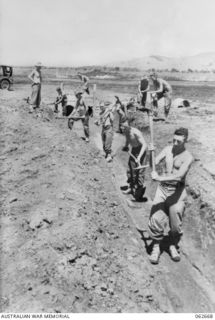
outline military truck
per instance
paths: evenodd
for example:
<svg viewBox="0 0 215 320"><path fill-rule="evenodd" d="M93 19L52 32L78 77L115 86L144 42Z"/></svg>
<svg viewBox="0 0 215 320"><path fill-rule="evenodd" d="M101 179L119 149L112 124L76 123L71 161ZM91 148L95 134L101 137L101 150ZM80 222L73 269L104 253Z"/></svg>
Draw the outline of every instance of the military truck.
<svg viewBox="0 0 215 320"><path fill-rule="evenodd" d="M0 65L0 88L3 89L9 90L11 87L13 83L13 77L12 79L13 72L13 68L10 66Z"/></svg>

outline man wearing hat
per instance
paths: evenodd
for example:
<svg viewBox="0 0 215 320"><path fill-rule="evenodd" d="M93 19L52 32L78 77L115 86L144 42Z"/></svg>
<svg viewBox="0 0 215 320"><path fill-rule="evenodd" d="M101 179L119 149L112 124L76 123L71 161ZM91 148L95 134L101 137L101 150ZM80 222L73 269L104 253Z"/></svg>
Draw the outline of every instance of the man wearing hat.
<svg viewBox="0 0 215 320"><path fill-rule="evenodd" d="M161 100L159 99L164 98L164 114L166 119L167 119L170 109L172 101L172 88L170 84L165 80L158 77L157 73L154 72L150 74L150 78L152 81L154 88L153 92L150 92L154 94L153 102L153 106L157 109L155 111L157 115L158 104L158 100Z"/></svg>
<svg viewBox="0 0 215 320"><path fill-rule="evenodd" d="M81 81L82 81L83 85L83 88L82 86L84 93L85 91L88 95L90 94L89 87L89 78L85 75L84 75L79 72L77 73L79 74L77 74Z"/></svg>
<svg viewBox="0 0 215 320"><path fill-rule="evenodd" d="M70 129L72 129L74 122L74 121L81 120L83 125L85 136L85 141L88 142L89 142L89 113L83 98L83 92L82 90L78 90L75 94L77 100L73 111L69 116L68 121L68 125Z"/></svg>
<svg viewBox="0 0 215 320"><path fill-rule="evenodd" d="M102 129L101 136L103 145L103 149L105 153L105 157L108 163L112 161L112 154L111 156L112 151L113 133L113 121L114 119L113 110L115 106L111 106L111 102L105 101L107 102L101 102L100 105L100 114L99 112L100 119L94 123L98 125L102 124Z"/></svg>
<svg viewBox="0 0 215 320"><path fill-rule="evenodd" d="M32 104L33 109L39 108L40 107L41 97L41 90L42 78L41 71L42 65L40 62L36 64L35 67L29 75L28 77L32 82L32 92L30 102L31 106Z"/></svg>
<svg viewBox="0 0 215 320"><path fill-rule="evenodd" d="M185 143L187 142L188 134L188 128L178 128L174 133L172 145L169 145L162 150L160 154L156 157L155 164L158 165L163 159L165 162L165 175L160 175L155 171L151 173L152 179L159 182L153 202L153 207L152 205L148 226L148 231L150 236L153 241L153 248L150 257L150 262L153 264L157 264L161 253L160 246L165 234L169 233L169 252L173 261L180 261L180 255L178 251L178 244L182 234L182 220L185 208L186 191L185 186L185 179L188 172L193 161L193 158L189 151L185 150ZM149 150L154 150L153 146L149 146Z"/></svg>

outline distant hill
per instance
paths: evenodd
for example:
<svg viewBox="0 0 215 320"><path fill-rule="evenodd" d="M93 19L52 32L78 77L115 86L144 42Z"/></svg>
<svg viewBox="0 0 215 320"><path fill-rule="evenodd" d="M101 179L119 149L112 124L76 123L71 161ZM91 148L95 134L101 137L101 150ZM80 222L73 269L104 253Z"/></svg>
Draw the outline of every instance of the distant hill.
<svg viewBox="0 0 215 320"><path fill-rule="evenodd" d="M108 67L119 67L136 68L144 70L153 69L151 68L163 70L168 69L168 70L175 69L182 71L187 71L188 69L201 71L202 70L212 71L215 70L215 52L211 53L204 53L192 56L175 58L156 55L153 55L145 57L133 59L126 61L117 62L113 63L107 64Z"/></svg>

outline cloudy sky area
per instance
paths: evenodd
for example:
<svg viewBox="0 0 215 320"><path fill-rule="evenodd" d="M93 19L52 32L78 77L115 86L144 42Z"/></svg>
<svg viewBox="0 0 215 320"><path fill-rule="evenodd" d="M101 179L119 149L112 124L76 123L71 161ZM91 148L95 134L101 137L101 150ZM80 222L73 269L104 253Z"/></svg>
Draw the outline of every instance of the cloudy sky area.
<svg viewBox="0 0 215 320"><path fill-rule="evenodd" d="M214 17L215 7L215 0L107 0L0 0L0 63L15 65L31 65L40 60L44 65L80 65L99 64L130 59L150 55L174 56L175 57L215 51L215 21Z"/></svg>

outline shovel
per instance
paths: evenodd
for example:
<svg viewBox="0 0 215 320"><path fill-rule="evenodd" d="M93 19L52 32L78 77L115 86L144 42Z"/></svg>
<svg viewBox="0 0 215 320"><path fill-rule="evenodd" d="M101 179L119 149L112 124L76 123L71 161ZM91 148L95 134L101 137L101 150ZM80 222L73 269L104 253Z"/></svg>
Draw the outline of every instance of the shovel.
<svg viewBox="0 0 215 320"><path fill-rule="evenodd" d="M128 150L128 154L134 159L138 166L135 168L134 169L134 170L138 170L149 167L149 165L142 165L138 162L136 157L129 151Z"/></svg>

